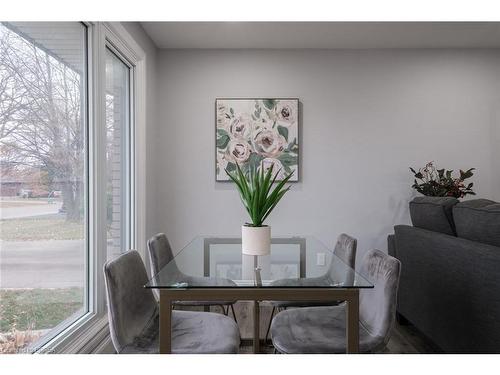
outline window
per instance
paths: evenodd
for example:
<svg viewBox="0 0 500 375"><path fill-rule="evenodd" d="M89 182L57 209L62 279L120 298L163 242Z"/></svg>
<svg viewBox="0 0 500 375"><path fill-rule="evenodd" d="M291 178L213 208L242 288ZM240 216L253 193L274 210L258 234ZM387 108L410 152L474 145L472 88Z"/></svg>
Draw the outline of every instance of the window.
<svg viewBox="0 0 500 375"><path fill-rule="evenodd" d="M43 351L56 352L74 351L87 346L86 337L102 337L107 319L105 290L102 269L104 262L131 248L144 252L144 221L135 217L144 218L144 153L135 153L135 144L144 145L145 97L145 54L121 25L116 23L40 22L0 23L0 333L0 353Z"/></svg>
<svg viewBox="0 0 500 375"><path fill-rule="evenodd" d="M114 52L111 46L106 48L106 174L107 216L107 259L112 259L130 247L130 231L131 204L130 197L131 178L130 158L131 153L130 140L130 123L131 91L130 86L131 69L118 54Z"/></svg>
<svg viewBox="0 0 500 375"><path fill-rule="evenodd" d="M17 22L0 24L0 248L0 334L7 339L0 342L0 353L35 350L89 311L88 217L88 177L87 32L87 26L78 22L40 23Z"/></svg>

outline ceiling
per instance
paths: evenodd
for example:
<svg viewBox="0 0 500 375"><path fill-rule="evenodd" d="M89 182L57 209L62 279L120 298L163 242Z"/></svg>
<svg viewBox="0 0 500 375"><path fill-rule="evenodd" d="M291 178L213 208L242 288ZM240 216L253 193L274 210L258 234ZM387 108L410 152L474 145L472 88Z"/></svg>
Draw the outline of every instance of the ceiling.
<svg viewBox="0 0 500 375"><path fill-rule="evenodd" d="M500 23L494 22L141 22L142 26L159 48L199 48L222 49L247 48L276 49L312 48L323 49L346 48L350 49L365 48L500 48Z"/></svg>

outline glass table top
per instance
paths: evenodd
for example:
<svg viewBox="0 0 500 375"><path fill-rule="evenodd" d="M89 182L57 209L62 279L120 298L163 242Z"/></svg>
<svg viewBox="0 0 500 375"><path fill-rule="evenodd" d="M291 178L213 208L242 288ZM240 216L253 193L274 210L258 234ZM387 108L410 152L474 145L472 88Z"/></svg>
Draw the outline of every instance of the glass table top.
<svg viewBox="0 0 500 375"><path fill-rule="evenodd" d="M173 288L177 289L196 288L250 288L254 287L281 288L373 288L372 284L345 263L316 238L308 236L302 237L272 238L271 243L271 251L269 255L263 256L243 255L241 249L241 238L217 237L209 237L201 236L196 238L187 245L144 286L148 288Z"/></svg>

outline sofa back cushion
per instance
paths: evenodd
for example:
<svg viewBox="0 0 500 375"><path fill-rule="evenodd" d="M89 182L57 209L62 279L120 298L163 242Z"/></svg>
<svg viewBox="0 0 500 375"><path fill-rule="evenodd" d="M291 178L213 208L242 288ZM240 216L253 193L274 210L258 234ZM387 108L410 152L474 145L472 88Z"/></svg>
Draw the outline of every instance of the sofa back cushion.
<svg viewBox="0 0 500 375"><path fill-rule="evenodd" d="M500 203L485 199L477 199L463 202L462 202L453 207L453 215L456 227L457 236L463 238L500 247Z"/></svg>
<svg viewBox="0 0 500 375"><path fill-rule="evenodd" d="M433 197L423 196L414 198L409 205L411 219L414 227L425 229L450 235L456 235L452 209L459 202L456 198L448 197Z"/></svg>

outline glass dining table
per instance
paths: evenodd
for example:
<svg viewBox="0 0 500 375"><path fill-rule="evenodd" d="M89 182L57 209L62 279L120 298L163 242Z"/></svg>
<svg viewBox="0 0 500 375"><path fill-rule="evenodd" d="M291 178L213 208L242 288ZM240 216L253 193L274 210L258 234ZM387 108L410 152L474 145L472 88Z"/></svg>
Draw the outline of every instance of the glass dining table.
<svg viewBox="0 0 500 375"><path fill-rule="evenodd" d="M253 301L253 349L255 354L259 352L260 301L346 301L346 353L357 353L359 349L359 289L364 288L373 288L372 284L345 263L316 238L310 236L300 237L272 238L270 255L261 256L243 255L241 249L241 238L198 236L187 245L148 282L145 287L159 290L160 322L159 335L160 353L171 353L172 302L177 301L227 301L236 300Z"/></svg>

